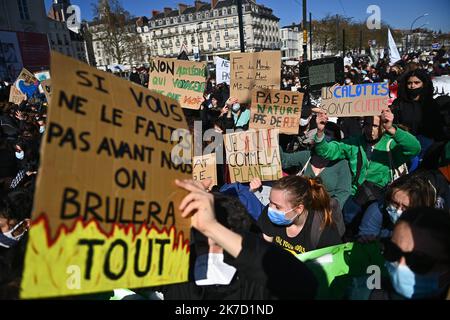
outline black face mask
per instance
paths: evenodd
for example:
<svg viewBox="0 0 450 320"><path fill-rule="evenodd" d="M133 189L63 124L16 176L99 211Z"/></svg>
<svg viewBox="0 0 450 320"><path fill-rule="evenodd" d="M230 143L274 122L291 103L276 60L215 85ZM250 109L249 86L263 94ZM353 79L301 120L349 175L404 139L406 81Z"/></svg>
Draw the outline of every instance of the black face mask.
<svg viewBox="0 0 450 320"><path fill-rule="evenodd" d="M423 88L417 88L415 89L407 89L407 92L408 96L410 99L414 99L421 95L423 91Z"/></svg>

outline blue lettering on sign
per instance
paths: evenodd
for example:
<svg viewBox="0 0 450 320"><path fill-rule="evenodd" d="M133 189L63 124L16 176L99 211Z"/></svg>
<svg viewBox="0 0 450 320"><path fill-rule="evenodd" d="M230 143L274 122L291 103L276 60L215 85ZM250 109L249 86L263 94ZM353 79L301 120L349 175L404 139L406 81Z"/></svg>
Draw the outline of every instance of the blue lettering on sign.
<svg viewBox="0 0 450 320"><path fill-rule="evenodd" d="M340 86L336 87L334 91L333 92L334 97L337 98L342 98L342 89L345 87L338 87ZM341 95L337 95L337 91L339 90L341 91Z"/></svg>
<svg viewBox="0 0 450 320"><path fill-rule="evenodd" d="M334 88L333 94L334 98L340 99L343 98L353 98L370 95L379 96L389 96L389 87L387 82L383 83L371 83L363 84L352 86L338 86ZM367 88L371 88L368 90Z"/></svg>
<svg viewBox="0 0 450 320"><path fill-rule="evenodd" d="M380 95L385 96L389 95L389 89L388 82L384 82L381 84L381 88L385 90L383 91L382 92L381 90Z"/></svg>

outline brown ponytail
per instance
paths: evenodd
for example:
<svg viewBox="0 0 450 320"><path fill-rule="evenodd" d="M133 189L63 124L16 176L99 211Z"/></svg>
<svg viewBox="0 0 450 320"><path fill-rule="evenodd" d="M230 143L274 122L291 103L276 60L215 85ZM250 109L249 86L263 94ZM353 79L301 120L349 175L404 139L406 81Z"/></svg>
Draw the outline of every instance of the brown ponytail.
<svg viewBox="0 0 450 320"><path fill-rule="evenodd" d="M288 176L280 179L274 183L272 188L274 189L287 191L290 195L290 202L293 206L297 206L303 204L306 210L310 211L317 211L322 212L324 217L321 225L321 229L333 223L332 219L331 200L322 183L319 177L313 179L302 176Z"/></svg>
<svg viewBox="0 0 450 320"><path fill-rule="evenodd" d="M321 225L321 230L326 226L331 225L333 222L332 218L331 199L320 179L321 178L309 178L308 181L310 185L311 195L312 200L311 203L311 208L316 211L323 212L324 216L324 219Z"/></svg>

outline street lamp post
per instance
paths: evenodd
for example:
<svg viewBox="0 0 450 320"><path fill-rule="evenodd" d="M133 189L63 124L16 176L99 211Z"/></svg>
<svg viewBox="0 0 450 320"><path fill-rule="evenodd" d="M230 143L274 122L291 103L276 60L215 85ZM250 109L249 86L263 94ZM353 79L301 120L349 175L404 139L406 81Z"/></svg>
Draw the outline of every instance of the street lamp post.
<svg viewBox="0 0 450 320"><path fill-rule="evenodd" d="M425 17L429 15L430 14L426 13L416 18L412 23L410 29L410 35L412 35L413 26L420 18ZM409 35L407 35L406 39L406 43L405 47L406 49L406 53L408 53L408 41Z"/></svg>

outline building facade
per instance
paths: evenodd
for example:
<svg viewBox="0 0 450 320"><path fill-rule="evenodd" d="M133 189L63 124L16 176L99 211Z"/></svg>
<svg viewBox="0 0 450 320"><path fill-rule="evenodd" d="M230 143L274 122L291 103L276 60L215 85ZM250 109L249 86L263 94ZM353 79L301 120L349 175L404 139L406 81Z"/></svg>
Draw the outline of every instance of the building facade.
<svg viewBox="0 0 450 320"><path fill-rule="evenodd" d="M176 57L184 45L189 56L193 58L197 51L199 60L212 61L214 56L227 56L231 51L240 51L240 43L237 0L211 0L210 3L199 1L195 1L194 5L179 4L177 9L165 8L163 12L153 11L148 27L139 29L146 44L150 44L152 55L157 56ZM246 52L280 49L279 18L274 15L271 9L250 0L243 0L242 10L244 29L244 40Z"/></svg>

